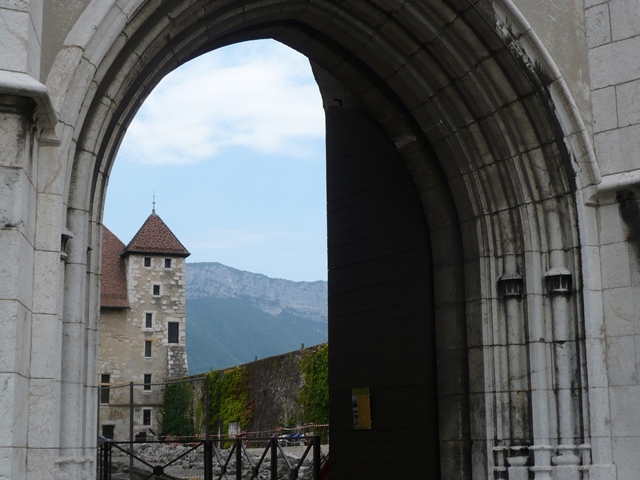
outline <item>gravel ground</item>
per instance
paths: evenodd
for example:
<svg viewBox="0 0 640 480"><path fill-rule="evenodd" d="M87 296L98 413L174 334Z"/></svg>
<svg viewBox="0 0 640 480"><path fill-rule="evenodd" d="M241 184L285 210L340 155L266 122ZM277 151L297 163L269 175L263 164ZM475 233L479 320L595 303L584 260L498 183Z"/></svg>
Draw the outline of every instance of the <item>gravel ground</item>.
<svg viewBox="0 0 640 480"><path fill-rule="evenodd" d="M184 479L182 480L203 478L203 467L202 452L200 451L191 459L187 455L178 463L166 470L167 478ZM163 465L180 452L178 448L174 453L168 444L149 444L143 449L139 448L135 453L152 465ZM128 472L129 458L124 452L116 451L113 458L113 479L129 479ZM282 449L290 459L291 463L295 465L302 456L307 448L306 446L287 446ZM247 448L247 452L253 457L252 462L256 462L264 452L264 448ZM148 478L148 466L136 465L137 472L135 478ZM329 445L321 445L322 458L329 453ZM313 456L313 450L311 449L304 462L311 460ZM226 457L228 450L222 450L222 455ZM271 452L267 452L267 461L270 457ZM278 458L282 453L278 452Z"/></svg>

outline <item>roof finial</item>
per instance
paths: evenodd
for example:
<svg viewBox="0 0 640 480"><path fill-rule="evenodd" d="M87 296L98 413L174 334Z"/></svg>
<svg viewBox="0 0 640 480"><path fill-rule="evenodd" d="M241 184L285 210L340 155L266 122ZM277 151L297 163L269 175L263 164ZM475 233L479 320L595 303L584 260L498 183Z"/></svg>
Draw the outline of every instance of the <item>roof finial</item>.
<svg viewBox="0 0 640 480"><path fill-rule="evenodd" d="M153 193L152 211L152 215L154 215L156 214L155 209L155 203L156 205L155 198L155 190Z"/></svg>

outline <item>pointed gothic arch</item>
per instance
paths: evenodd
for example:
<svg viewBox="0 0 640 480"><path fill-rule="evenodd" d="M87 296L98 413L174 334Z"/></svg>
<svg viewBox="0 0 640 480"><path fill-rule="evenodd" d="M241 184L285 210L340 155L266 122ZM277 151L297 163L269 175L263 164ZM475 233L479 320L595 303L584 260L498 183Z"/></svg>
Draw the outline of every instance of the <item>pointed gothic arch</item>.
<svg viewBox="0 0 640 480"><path fill-rule="evenodd" d="M582 125L561 78L528 26L508 0L494 3L469 1L377 2L294 1L182 2L136 0L118 6L95 0L81 16L54 64L47 84L60 112L60 136L70 165L65 193L66 225L74 234L65 271L65 318L87 319L86 336L95 336L98 290L99 231L108 175L124 132L144 98L164 75L193 57L228 44L258 38L273 38L303 53L313 62L329 119L334 118L338 127L328 125L329 141L355 151L367 148L368 139L357 131L376 132L382 157L374 170L361 169L374 183L361 185L367 201L389 194L389 209L411 215L409 231L387 227L374 233L341 229L335 245L389 242L398 246L394 252L376 247L372 266L385 255L392 258L376 284L362 285L363 273L347 261L335 264L330 282L330 307L370 313L366 303L377 291L394 298L388 305L417 303L408 331L423 328L415 316L418 311L434 329L420 332L429 350L414 361L426 363L420 373L435 370L412 386L429 390L420 400L436 395L436 403L427 407L437 414L424 421L437 430L434 458L440 458L441 478L470 478L474 471L489 473L526 450L533 466L552 469L551 457L562 456L568 468L577 467L579 448L589 438L584 357L577 198L582 189L599 179ZM357 370L359 351L349 352L356 342L330 326L330 339L338 346L332 350L333 361L344 360L364 381L366 365ZM336 210L352 210L345 220L334 214L336 228L361 216L357 206L363 197L346 199L343 191L335 197ZM90 431L71 404L63 413L63 431ZM547 291L545 281L566 275L572 277L571 291ZM366 160L341 148L330 161L353 161L353 170ZM351 445L360 440L345 428L342 432L345 455L359 452ZM331 402L339 409L347 385L333 385ZM330 181L337 187L354 179L339 168ZM78 382L68 376L62 383L62 397L73 394ZM391 332L398 317L380 320L383 335ZM422 252L407 266L398 264L408 250ZM404 289L414 279L425 291L423 295ZM503 292L507 279L513 280L521 294ZM78 349L77 337L69 336L63 349ZM419 439L418 429L406 424L401 429ZM348 252L330 246L330 260ZM407 388L388 402L407 400ZM380 344L369 338L371 350L380 353ZM369 218L370 224L382 224L386 217ZM389 364L402 362L397 349ZM414 241L411 247L401 245L406 237ZM391 440L402 434L389 428ZM338 414L331 423L348 421ZM381 208L384 201L365 204ZM372 437L368 448L382 440Z"/></svg>

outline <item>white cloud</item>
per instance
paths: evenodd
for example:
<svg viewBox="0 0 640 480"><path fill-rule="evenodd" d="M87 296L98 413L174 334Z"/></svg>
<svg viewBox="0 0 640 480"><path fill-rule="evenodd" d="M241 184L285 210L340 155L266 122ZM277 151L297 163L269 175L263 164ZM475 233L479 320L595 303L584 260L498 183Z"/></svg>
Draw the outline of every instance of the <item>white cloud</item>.
<svg viewBox="0 0 640 480"><path fill-rule="evenodd" d="M201 56L168 75L156 88L143 105L129 128L120 154L132 161L154 164L181 164L197 162L215 155L225 148L241 146L259 153L286 155L293 157L308 158L315 149L309 145L324 138L324 115L320 96L307 59L296 52L274 41L261 41L235 45Z"/></svg>

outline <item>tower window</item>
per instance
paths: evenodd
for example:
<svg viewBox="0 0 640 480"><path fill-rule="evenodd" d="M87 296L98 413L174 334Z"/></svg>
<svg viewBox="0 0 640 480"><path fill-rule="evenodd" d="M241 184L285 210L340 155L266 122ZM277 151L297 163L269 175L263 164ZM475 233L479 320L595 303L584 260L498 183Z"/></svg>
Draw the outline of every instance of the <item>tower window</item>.
<svg viewBox="0 0 640 480"><path fill-rule="evenodd" d="M151 267L151 257L144 257L144 266L147 267Z"/></svg>
<svg viewBox="0 0 640 480"><path fill-rule="evenodd" d="M101 374L100 383L101 383L100 388L100 404L110 404L110 374Z"/></svg>
<svg viewBox="0 0 640 480"><path fill-rule="evenodd" d="M168 322L168 343L179 343L179 323L177 322Z"/></svg>
<svg viewBox="0 0 640 480"><path fill-rule="evenodd" d="M144 374L144 390L146 391L150 391L151 389L151 382L152 374Z"/></svg>
<svg viewBox="0 0 640 480"><path fill-rule="evenodd" d="M150 341L145 341L144 357L149 358L152 356L151 350L152 352L152 342Z"/></svg>
<svg viewBox="0 0 640 480"><path fill-rule="evenodd" d="M149 328L148 329L152 328L153 324L153 313L145 313L145 328Z"/></svg>
<svg viewBox="0 0 640 480"><path fill-rule="evenodd" d="M171 258L165 258L164 263L165 261L165 268L171 268Z"/></svg>
<svg viewBox="0 0 640 480"><path fill-rule="evenodd" d="M153 285L153 296L160 296L160 291L161 293L160 286L160 285Z"/></svg>
<svg viewBox="0 0 640 480"><path fill-rule="evenodd" d="M114 434L115 426L113 425L102 425L102 433L103 437L114 440Z"/></svg>
<svg viewBox="0 0 640 480"><path fill-rule="evenodd" d="M147 426L151 425L151 409L143 409L143 425Z"/></svg>

